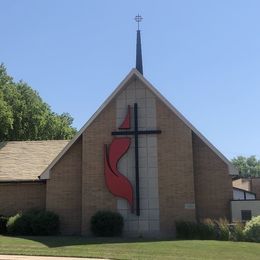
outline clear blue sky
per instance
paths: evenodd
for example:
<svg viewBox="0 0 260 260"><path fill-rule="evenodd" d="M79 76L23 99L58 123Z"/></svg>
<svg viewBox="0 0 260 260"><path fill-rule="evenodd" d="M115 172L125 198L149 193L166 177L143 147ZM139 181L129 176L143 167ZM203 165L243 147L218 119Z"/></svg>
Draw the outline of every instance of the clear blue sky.
<svg viewBox="0 0 260 260"><path fill-rule="evenodd" d="M0 47L0 61L6 65L9 74L17 80L22 79L38 91L44 100L58 113L69 112L75 119L74 124L78 129L83 125L126 75L135 64L135 55L136 25L133 18L139 12L145 18L141 24L144 68L144 76L199 130L228 158L238 155L256 155L260 157L260 1L219 0L215 1L203 0L170 0L166 1L138 0L125 1L119 0L73 0L47 0L43 1L27 0L0 0L0 22L1 26Z"/></svg>

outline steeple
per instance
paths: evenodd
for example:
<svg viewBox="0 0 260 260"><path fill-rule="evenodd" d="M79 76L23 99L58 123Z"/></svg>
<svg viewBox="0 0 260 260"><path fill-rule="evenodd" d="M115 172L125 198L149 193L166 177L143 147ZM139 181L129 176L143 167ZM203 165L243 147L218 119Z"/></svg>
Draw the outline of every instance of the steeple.
<svg viewBox="0 0 260 260"><path fill-rule="evenodd" d="M142 20L143 18L138 14L135 18L135 20L138 24L137 36L136 47L136 68L142 75L143 73L142 56L141 41L141 34L139 28L139 24Z"/></svg>

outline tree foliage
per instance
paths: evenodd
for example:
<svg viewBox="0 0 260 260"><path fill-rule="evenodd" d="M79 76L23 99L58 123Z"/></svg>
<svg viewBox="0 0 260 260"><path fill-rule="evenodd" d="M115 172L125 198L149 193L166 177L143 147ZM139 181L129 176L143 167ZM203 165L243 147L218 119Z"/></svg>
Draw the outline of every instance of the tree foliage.
<svg viewBox="0 0 260 260"><path fill-rule="evenodd" d="M60 115L52 111L49 105L44 102L36 91L34 90L24 82L15 82L7 73L5 66L1 63L0 68L0 141L15 140L48 140L71 139L76 132L76 129L72 127L73 119L67 112Z"/></svg>
<svg viewBox="0 0 260 260"><path fill-rule="evenodd" d="M260 177L260 160L257 159L254 155L249 157L239 156L238 156L232 159L231 161L235 167L239 170L240 175L246 177Z"/></svg>

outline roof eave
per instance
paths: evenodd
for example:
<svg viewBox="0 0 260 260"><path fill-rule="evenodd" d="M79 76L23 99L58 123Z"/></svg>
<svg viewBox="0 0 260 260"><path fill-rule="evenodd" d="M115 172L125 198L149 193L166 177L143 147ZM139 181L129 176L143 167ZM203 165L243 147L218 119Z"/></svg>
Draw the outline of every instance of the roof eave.
<svg viewBox="0 0 260 260"><path fill-rule="evenodd" d="M22 184L37 183L44 183L47 181L44 179L15 179L11 180L0 180L0 184L15 184L13 183Z"/></svg>

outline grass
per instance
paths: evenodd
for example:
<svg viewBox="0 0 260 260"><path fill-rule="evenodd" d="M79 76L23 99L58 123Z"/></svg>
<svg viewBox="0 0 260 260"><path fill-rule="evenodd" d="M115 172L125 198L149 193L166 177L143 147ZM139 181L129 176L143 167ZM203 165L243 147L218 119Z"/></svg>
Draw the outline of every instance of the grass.
<svg viewBox="0 0 260 260"><path fill-rule="evenodd" d="M0 236L0 254L42 255L55 256L62 256L95 257L115 259L186 259L191 260L200 259L233 259L237 260L241 259L260 260L260 244L254 243L219 241L212 241L208 240L202 241L195 240L183 241L146 241L142 239L131 240L127 239L92 239L81 237L66 237L62 236L54 237L19 237Z"/></svg>

